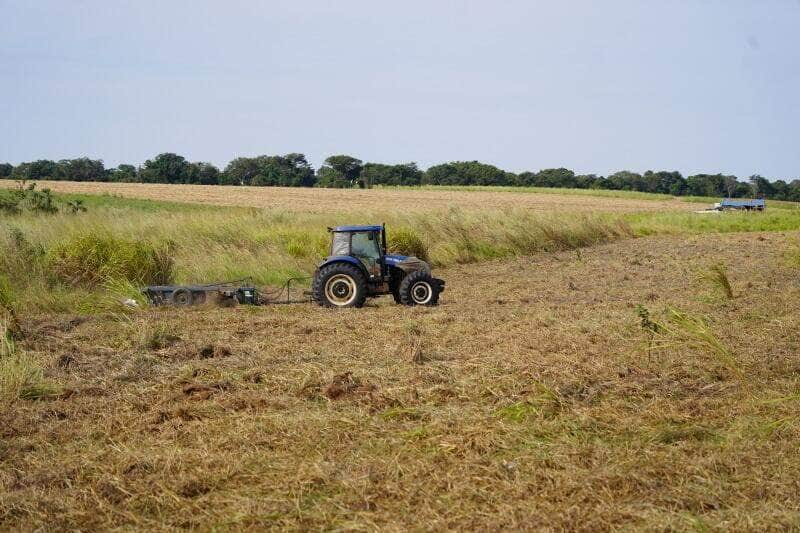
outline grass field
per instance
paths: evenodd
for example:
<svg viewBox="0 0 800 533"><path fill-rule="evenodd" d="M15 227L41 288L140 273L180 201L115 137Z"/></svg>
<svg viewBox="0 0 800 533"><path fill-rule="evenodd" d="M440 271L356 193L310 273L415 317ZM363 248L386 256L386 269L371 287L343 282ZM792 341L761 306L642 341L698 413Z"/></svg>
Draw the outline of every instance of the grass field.
<svg viewBox="0 0 800 533"><path fill-rule="evenodd" d="M3 530L132 528L397 530L532 529L763 530L800 528L796 452L800 439L800 311L795 304L800 293L800 212L792 204L774 204L763 214L696 215L697 203L658 197L595 196L517 191L399 189L354 191L187 187L56 183L53 188L84 200L88 213L0 215L0 320L8 331L0 349L0 526ZM324 248L327 224L383 221L400 239L394 246L422 246L448 285L437 308L404 308L383 297L360 309L337 312L303 304L259 307L125 310L114 302L131 290L137 272L167 273L180 282L251 275L262 286L310 271Z"/></svg>

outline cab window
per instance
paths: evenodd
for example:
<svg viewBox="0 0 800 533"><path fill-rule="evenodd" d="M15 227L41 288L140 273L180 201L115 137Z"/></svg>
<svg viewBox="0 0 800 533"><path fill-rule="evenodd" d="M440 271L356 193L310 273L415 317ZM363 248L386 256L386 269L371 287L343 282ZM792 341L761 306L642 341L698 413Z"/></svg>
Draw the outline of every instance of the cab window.
<svg viewBox="0 0 800 533"><path fill-rule="evenodd" d="M374 232L358 232L352 234L351 247L351 255L355 257L377 260L380 258L379 246Z"/></svg>
<svg viewBox="0 0 800 533"><path fill-rule="evenodd" d="M350 234L345 232L335 232L332 239L330 256L345 256L349 255L350 245Z"/></svg>

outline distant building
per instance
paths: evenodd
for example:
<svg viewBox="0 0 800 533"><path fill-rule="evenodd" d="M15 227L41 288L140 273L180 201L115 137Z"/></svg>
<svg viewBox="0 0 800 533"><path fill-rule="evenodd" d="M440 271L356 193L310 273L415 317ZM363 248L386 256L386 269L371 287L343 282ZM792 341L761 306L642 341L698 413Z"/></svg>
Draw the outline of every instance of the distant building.
<svg viewBox="0 0 800 533"><path fill-rule="evenodd" d="M762 211L766 209L766 203L764 199L732 199L726 198L714 205L714 209L721 211L724 210L744 210L749 211L753 210Z"/></svg>

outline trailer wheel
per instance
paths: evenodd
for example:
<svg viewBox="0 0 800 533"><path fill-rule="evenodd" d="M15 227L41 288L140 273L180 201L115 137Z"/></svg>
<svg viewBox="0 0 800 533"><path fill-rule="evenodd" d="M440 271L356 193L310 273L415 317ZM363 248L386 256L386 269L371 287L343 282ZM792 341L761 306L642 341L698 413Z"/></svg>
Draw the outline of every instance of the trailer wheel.
<svg viewBox="0 0 800 533"><path fill-rule="evenodd" d="M366 281L361 271L355 266L347 263L339 262L322 267L313 278L312 289L315 301L321 306L342 308L349 307L362 307L367 297Z"/></svg>
<svg viewBox="0 0 800 533"><path fill-rule="evenodd" d="M409 274L403 279L399 289L401 304L409 306L419 305L428 306L437 306L441 288L439 284L426 272L420 270Z"/></svg>
<svg viewBox="0 0 800 533"><path fill-rule="evenodd" d="M173 292L171 296L171 302L173 305L184 306L188 306L192 305L193 301L192 292L188 288L184 287L180 287Z"/></svg>

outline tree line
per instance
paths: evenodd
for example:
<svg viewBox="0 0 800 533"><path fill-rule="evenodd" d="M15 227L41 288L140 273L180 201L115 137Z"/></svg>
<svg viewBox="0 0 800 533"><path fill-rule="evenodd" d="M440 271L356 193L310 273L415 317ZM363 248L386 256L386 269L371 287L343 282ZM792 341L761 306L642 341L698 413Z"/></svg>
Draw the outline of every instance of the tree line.
<svg viewBox="0 0 800 533"><path fill-rule="evenodd" d="M714 174L698 174L685 177L678 171L647 171L642 174L625 170L606 176L591 174L577 174L566 168L553 168L530 172L512 173L491 165L475 161L449 162L433 166L423 171L414 163L397 164L367 163L348 155L335 155L327 158L322 166L315 170L302 153L235 158L222 170L208 162L191 162L182 156L172 153L163 153L139 165L121 164L114 168L106 168L101 160L87 158L67 159L58 161L40 160L13 165L6 163L0 165L0 179L29 180L52 180L188 184L347 188L369 188L376 185L392 186L449 185L528 186L563 188L622 190L667 194L675 196L750 197L800 201L800 179L771 181L759 175L753 175L744 180L732 175Z"/></svg>

